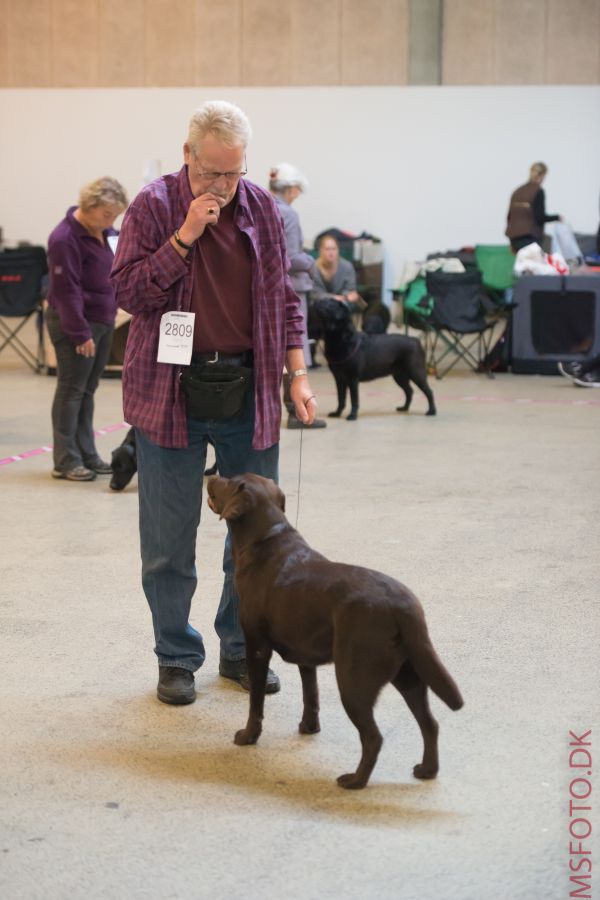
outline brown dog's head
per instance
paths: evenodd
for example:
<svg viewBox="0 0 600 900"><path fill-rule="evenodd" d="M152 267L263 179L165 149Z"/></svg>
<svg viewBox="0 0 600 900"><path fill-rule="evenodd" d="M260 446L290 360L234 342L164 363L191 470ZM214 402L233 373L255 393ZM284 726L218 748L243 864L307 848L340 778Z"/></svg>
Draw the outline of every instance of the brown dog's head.
<svg viewBox="0 0 600 900"><path fill-rule="evenodd" d="M261 502L275 505L280 511L285 512L285 495L273 480L249 473L228 479L217 475L210 477L207 482L208 504L212 511L228 521L237 519Z"/></svg>

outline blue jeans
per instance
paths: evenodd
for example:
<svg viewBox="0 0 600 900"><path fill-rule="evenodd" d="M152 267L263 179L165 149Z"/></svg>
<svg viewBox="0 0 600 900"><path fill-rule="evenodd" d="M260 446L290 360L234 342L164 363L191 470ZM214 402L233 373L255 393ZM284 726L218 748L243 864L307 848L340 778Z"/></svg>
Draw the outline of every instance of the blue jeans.
<svg viewBox="0 0 600 900"><path fill-rule="evenodd" d="M151 610L159 665L176 666L195 671L204 663L205 653L202 635L189 624L191 601L197 585L196 561L196 541L201 512L203 479L208 441L214 445L219 474L228 478L248 471L278 481L279 443L261 451L252 449L254 426L254 393L251 385L239 415L225 420L200 421L188 418L189 447L180 449L165 448L154 443L139 429L135 428L138 466L139 513L143 588ZM234 586L234 569L230 534L228 529L223 556L224 583L214 626L220 639L221 656L234 661L245 657L245 641L239 618L239 598Z"/></svg>

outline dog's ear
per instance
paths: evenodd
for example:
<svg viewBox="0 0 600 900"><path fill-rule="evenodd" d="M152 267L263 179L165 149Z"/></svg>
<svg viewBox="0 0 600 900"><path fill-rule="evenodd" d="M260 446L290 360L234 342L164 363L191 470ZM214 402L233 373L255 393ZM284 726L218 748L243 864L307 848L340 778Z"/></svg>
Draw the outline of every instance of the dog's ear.
<svg viewBox="0 0 600 900"><path fill-rule="evenodd" d="M248 509L248 498L245 483L242 481L230 486L231 493L226 499L220 515L220 519L232 520L240 517Z"/></svg>
<svg viewBox="0 0 600 900"><path fill-rule="evenodd" d="M278 507L285 513L285 495L281 489L273 479L268 478L266 479L262 479L266 486L269 498Z"/></svg>

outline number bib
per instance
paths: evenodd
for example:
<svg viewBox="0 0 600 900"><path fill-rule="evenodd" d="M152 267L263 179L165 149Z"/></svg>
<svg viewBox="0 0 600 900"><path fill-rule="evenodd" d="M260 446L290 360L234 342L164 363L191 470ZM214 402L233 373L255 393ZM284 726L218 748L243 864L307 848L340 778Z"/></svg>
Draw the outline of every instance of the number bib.
<svg viewBox="0 0 600 900"><path fill-rule="evenodd" d="M190 312L169 311L161 316L157 362L164 363L190 365L192 353L195 314Z"/></svg>

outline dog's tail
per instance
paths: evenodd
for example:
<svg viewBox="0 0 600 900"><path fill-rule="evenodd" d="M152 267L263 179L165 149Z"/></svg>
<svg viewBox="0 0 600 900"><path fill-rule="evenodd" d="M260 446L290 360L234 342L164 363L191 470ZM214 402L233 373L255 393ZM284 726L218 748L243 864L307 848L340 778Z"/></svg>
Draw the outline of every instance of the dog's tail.
<svg viewBox="0 0 600 900"><path fill-rule="evenodd" d="M438 656L429 638L424 620L420 623L424 628L424 632L421 628L405 642L405 648L411 664L419 676L436 695L453 710L459 710L464 704L463 698L457 685ZM403 630L406 635L406 624Z"/></svg>
<svg viewBox="0 0 600 900"><path fill-rule="evenodd" d="M456 683L439 658L432 645L428 642L411 658L411 662L417 673L422 679L434 692L444 702L453 710L459 710L464 704L462 696Z"/></svg>

